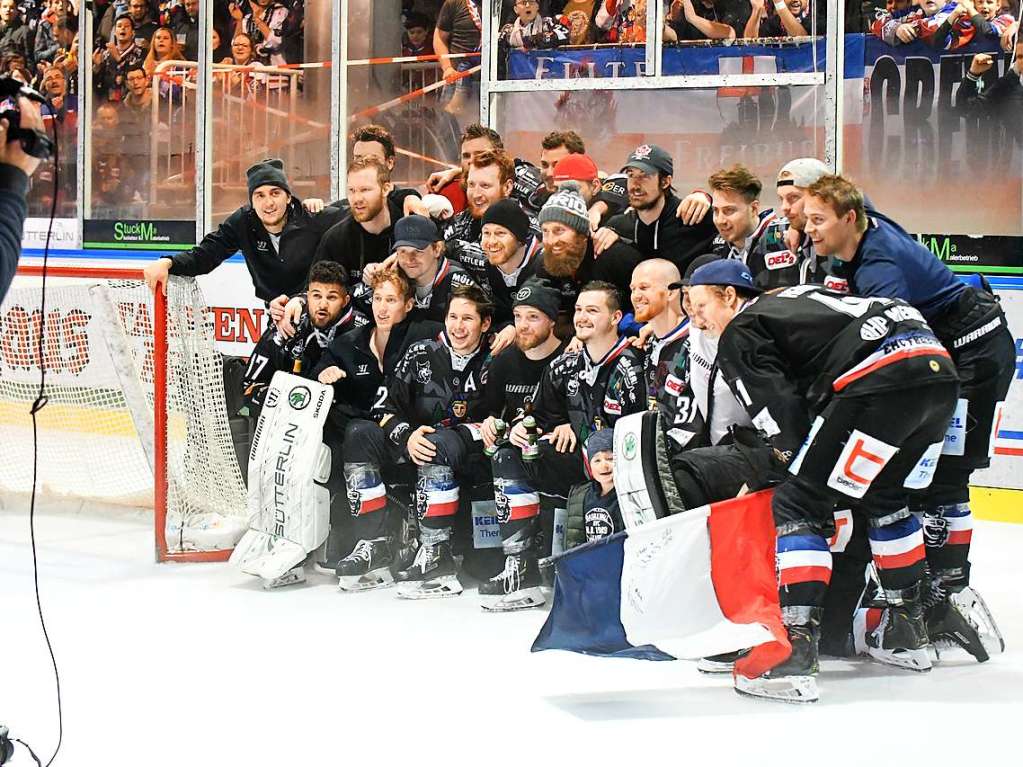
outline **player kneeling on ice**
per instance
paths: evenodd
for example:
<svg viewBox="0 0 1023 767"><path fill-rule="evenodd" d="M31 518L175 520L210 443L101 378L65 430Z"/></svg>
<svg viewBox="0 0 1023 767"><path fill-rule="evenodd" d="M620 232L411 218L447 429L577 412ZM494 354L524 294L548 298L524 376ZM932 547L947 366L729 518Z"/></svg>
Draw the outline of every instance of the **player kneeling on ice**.
<svg viewBox="0 0 1023 767"><path fill-rule="evenodd" d="M346 472L350 499L366 501L383 495L383 470L408 461L417 467L416 505L420 528L420 545L413 564L398 572L399 597L413 599L453 596L462 592L452 551L452 532L460 503L460 486L482 484L489 490L491 480L478 424L486 417L485 388L490 360L485 341L493 310L487 296L478 286L453 287L445 319L445 329L440 338L411 344L388 383L379 426L369 423L356 436L346 434L345 465L361 464L359 472Z"/></svg>
<svg viewBox="0 0 1023 767"><path fill-rule="evenodd" d="M832 563L827 538L833 533L835 503L850 504L868 518L870 548L887 604L879 625L866 637L866 652L879 661L918 672L931 669L920 587L926 571L921 525L908 508L909 492L929 483L957 397L959 380L949 356L917 309L893 299L848 297L807 284L751 299L741 297L735 286L749 286L749 273L740 262L728 260L708 264L693 272L689 299L707 333L719 338L717 362L726 382L790 474L775 491L772 503L776 527L781 608L793 651L789 660L758 678L734 677L739 693L796 703L818 700L816 680L822 606L831 576Z"/></svg>

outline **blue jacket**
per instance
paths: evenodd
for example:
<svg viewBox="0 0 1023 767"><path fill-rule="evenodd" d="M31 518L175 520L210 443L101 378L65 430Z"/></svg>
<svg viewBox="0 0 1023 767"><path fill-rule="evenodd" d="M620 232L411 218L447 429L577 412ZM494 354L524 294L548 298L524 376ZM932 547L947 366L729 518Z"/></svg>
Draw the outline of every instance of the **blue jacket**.
<svg viewBox="0 0 1023 767"><path fill-rule="evenodd" d="M851 262L835 262L836 275L847 279L851 294L897 298L905 301L918 309L928 321L938 317L956 303L965 286L933 253L904 231L898 224L871 210L868 227Z"/></svg>

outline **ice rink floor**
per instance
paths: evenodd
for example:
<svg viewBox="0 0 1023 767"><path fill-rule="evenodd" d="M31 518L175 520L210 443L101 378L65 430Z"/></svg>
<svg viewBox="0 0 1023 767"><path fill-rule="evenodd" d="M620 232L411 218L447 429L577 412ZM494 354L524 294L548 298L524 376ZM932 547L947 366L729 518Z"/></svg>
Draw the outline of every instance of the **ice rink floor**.
<svg viewBox="0 0 1023 767"><path fill-rule="evenodd" d="M733 693L729 679L700 675L693 664L598 659L557 652L528 652L546 613L483 614L472 589L450 600L399 603L391 590L352 595L339 593L332 578L312 572L306 585L269 593L227 565L154 565L151 530L143 520L40 515L37 520L42 596L63 683L65 742L56 764L77 767L214 767L242 765L573 765L834 765L951 766L1023 764L1018 728L1023 724L1023 525L978 521L974 536L973 581L1001 623L1009 649L986 664L954 663L919 676L865 662L824 662L821 704L801 707L747 700ZM53 678L35 612L27 516L5 511L0 518L0 720L47 759L57 741ZM32 764L20 746L12 765Z"/></svg>

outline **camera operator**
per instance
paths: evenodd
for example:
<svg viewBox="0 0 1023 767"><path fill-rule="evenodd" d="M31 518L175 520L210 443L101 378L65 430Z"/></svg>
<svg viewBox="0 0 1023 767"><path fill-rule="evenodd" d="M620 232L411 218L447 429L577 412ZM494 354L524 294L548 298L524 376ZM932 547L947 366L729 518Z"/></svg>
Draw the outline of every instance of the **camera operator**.
<svg viewBox="0 0 1023 767"><path fill-rule="evenodd" d="M29 178L42 160L26 153L20 140L7 141L9 125L8 119L0 119L0 301L4 297L14 277L20 253L24 220L27 213L26 195L28 190ZM38 104L20 95L17 100L21 114L20 121L23 128L44 131L43 122Z"/></svg>

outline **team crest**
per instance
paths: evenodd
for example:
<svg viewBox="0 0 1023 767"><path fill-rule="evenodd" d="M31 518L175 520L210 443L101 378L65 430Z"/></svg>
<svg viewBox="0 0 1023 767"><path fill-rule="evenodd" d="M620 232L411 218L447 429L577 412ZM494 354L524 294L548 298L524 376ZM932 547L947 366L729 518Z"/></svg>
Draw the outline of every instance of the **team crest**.
<svg viewBox="0 0 1023 767"><path fill-rule="evenodd" d="M432 370L430 364L427 362L416 369L416 379L419 384L426 385L432 380Z"/></svg>
<svg viewBox="0 0 1023 767"><path fill-rule="evenodd" d="M452 412L455 417L459 419L463 419L467 412L467 402L463 400L458 400L453 402L452 407Z"/></svg>
<svg viewBox="0 0 1023 767"><path fill-rule="evenodd" d="M588 542L604 538L610 536L614 531L613 521L608 511L602 508L597 507L589 510L585 513L585 535Z"/></svg>
<svg viewBox="0 0 1023 767"><path fill-rule="evenodd" d="M579 390L580 385L579 380L575 377L573 377L568 380L567 385L567 394L569 397L573 397L577 395Z"/></svg>
<svg viewBox="0 0 1023 767"><path fill-rule="evenodd" d="M949 533L948 521L943 516L926 513L922 515L922 530L926 548L927 547L935 548L944 546L947 541Z"/></svg>
<svg viewBox="0 0 1023 767"><path fill-rule="evenodd" d="M361 495L356 487L353 485L346 483L346 495L349 505L351 514L354 516L359 516L361 505Z"/></svg>
<svg viewBox="0 0 1023 767"><path fill-rule="evenodd" d="M505 492L505 480L495 478L494 483L494 492L495 506L497 521L502 524L507 523L511 517L511 510L509 498Z"/></svg>
<svg viewBox="0 0 1023 767"><path fill-rule="evenodd" d="M646 143L636 148L633 154L633 158L639 160L647 159L650 155L652 151L652 147Z"/></svg>
<svg viewBox="0 0 1023 767"><path fill-rule="evenodd" d="M531 288L525 287L516 292L515 299L518 301L523 301L527 299L531 296Z"/></svg>
<svg viewBox="0 0 1023 767"><path fill-rule="evenodd" d="M425 518L428 509L427 494L427 481L425 476L421 475L417 477L415 492L415 504L417 516L421 520Z"/></svg>

